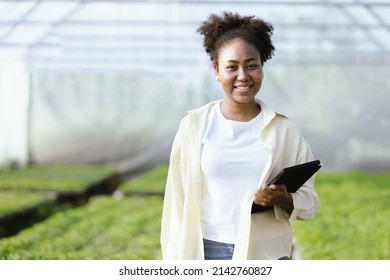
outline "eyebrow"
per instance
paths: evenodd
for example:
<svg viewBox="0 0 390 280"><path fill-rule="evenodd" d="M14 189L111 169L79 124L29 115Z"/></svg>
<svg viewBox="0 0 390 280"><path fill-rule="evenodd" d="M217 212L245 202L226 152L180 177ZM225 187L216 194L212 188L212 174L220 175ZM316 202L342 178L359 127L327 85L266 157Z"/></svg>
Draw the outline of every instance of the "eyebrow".
<svg viewBox="0 0 390 280"><path fill-rule="evenodd" d="M248 62L253 60L258 61L256 58L249 58L247 59L243 62ZM229 60L226 62L233 63L237 63L240 61L234 60Z"/></svg>

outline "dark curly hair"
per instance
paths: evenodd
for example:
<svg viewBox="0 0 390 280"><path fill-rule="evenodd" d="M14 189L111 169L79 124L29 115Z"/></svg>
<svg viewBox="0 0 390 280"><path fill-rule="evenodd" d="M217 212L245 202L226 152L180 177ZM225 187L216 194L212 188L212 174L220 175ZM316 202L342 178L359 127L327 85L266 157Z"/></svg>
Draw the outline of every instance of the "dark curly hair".
<svg viewBox="0 0 390 280"><path fill-rule="evenodd" d="M223 44L235 38L243 38L243 39L257 48L260 54L262 64L272 57L274 52L274 47L271 40L271 36L273 33L273 26L269 23L266 22L261 19L255 18L255 16L241 16L237 13L225 12L224 11L221 17L215 14L211 14L206 21L202 22L201 26L197 30L200 34L204 36L203 45L206 51L209 55L212 62L216 65L218 64L218 57L219 51Z"/></svg>

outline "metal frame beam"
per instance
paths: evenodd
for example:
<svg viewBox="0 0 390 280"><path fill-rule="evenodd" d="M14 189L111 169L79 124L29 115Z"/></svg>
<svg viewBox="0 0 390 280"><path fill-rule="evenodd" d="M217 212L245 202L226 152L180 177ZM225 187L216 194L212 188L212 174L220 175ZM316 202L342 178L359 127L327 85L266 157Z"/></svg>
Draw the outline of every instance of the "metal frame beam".
<svg viewBox="0 0 390 280"><path fill-rule="evenodd" d="M44 48L61 48L66 55L67 51L78 53L85 53L87 60L89 54L85 48L90 48L95 55L109 51L111 48L124 55L128 54L132 48L147 49L149 45L147 43L163 42L161 49L157 47L156 51L167 50L178 51L180 42L194 42L199 39L195 36L195 27L201 21L193 20L125 20L109 20L105 21L89 20L73 20L72 17L81 9L95 3L153 4L177 4L183 6L204 4L224 6L230 4L258 6L266 5L271 6L283 6L306 7L310 6L321 7L333 7L338 9L348 22L344 23L325 23L299 22L290 23L284 22L273 22L275 29L282 29L281 35L275 34L275 40L278 40L278 49L287 50L283 42L292 42L301 41L310 42L322 39L317 36L310 38L314 33L306 37L295 33L291 36L285 36L283 32L296 29L304 30L315 30L324 35L325 39L329 40L335 43L342 42L346 38L324 33L323 30L341 29L362 31L356 40L348 38L351 42L345 46L362 45L358 42L366 39L375 45L379 53L390 53L389 47L381 42L372 32L378 29L385 29L390 33L390 25L374 11L375 7L390 7L390 2L378 1L373 2L361 1L348 2L340 1L255 1L245 0L241 1L225 0L220 1L174 0L150 0L146 2L139 0L71 0L76 4L66 15L56 21L34 20L28 20L29 16L38 9L40 4L47 2L56 2L53 0L39 0L17 20L0 20L0 27L10 27L0 38L0 48L24 48L34 55L34 51ZM18 43L6 42L8 38L16 27L33 26L48 26L48 30L35 42ZM95 26L99 28L106 25L129 28L129 34L124 33L119 35L103 34L67 34L60 28L75 27L84 27ZM156 26L166 28L177 26L183 29L168 36L161 34L150 34L143 36L139 34L132 34L131 30L144 26L150 28ZM353 14L348 11L348 7L364 7L377 22L367 24L360 22ZM353 56L359 53L359 48L352 48L349 53ZM179 52L187 51L192 52L198 48L184 47ZM318 52L327 53L326 49L320 47L320 40L318 48L313 48ZM77 43L89 42L91 47L87 45L77 46ZM302 49L298 47L293 51L308 51L302 45ZM76 42L75 46L65 44L68 41ZM104 41L111 41L116 44L105 44ZM346 49L336 51L342 55ZM372 51L365 54L374 55ZM134 41L141 41L135 45ZM99 44L94 45L97 41Z"/></svg>

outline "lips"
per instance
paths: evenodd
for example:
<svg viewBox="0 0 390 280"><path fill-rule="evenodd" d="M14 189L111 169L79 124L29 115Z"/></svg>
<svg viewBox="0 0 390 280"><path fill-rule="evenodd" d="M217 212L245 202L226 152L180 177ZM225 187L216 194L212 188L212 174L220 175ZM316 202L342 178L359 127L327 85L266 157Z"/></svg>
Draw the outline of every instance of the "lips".
<svg viewBox="0 0 390 280"><path fill-rule="evenodd" d="M239 91L245 91L249 90L252 86L253 85L237 85L233 87Z"/></svg>

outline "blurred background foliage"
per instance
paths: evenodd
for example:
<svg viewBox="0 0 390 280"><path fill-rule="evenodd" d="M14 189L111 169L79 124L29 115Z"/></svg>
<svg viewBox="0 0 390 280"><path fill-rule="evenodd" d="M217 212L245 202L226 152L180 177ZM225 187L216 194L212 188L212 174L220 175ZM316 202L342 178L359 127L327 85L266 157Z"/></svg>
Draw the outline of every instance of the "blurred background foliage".
<svg viewBox="0 0 390 280"><path fill-rule="evenodd" d="M94 196L86 205L79 207L71 207L53 214L44 221L26 229L14 236L0 239L0 259L147 259L161 259L161 253L159 239L162 205L167 169L167 165L161 165L121 185L112 195ZM321 199L322 206L313 220L292 222L298 244L298 255L303 259L328 260L384 260L390 258L390 226L389 222L390 214L388 203L390 196L390 174L386 173L369 174L364 172L334 173L321 173L317 175L316 189Z"/></svg>

